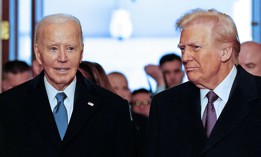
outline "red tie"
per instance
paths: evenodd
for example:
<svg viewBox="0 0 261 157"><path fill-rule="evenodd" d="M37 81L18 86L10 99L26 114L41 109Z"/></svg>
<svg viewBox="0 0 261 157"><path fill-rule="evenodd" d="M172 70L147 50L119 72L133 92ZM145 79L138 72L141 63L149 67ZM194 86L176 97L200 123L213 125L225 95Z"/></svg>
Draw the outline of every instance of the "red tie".
<svg viewBox="0 0 261 157"><path fill-rule="evenodd" d="M216 112L215 111L214 104L213 104L218 98L218 97L213 91L209 91L206 96L207 96L208 100L208 103L205 109L202 120L203 122L203 126L205 127L207 135L208 138L217 120Z"/></svg>

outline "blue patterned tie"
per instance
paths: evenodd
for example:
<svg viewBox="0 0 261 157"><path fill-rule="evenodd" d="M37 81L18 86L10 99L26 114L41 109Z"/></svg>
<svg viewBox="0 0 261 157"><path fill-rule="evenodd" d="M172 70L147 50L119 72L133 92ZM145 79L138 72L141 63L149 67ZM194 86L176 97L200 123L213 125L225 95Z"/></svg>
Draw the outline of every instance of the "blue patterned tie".
<svg viewBox="0 0 261 157"><path fill-rule="evenodd" d="M218 98L218 97L213 91L209 91L207 95L206 95L208 99L208 103L205 109L202 120L203 122L203 124L206 130L207 136L208 138L217 120L216 112L214 106L214 104L213 104Z"/></svg>
<svg viewBox="0 0 261 157"><path fill-rule="evenodd" d="M65 93L63 92L61 93L57 93L56 97L57 101L57 104L55 108L54 109L53 113L56 123L61 139L63 140L68 124L68 120L67 111L64 104L64 99L67 97Z"/></svg>

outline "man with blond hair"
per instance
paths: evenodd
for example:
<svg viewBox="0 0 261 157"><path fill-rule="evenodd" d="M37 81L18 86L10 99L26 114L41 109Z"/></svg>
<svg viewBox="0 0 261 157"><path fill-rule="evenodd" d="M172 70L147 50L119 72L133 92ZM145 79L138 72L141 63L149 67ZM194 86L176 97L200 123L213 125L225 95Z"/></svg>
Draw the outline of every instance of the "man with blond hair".
<svg viewBox="0 0 261 157"><path fill-rule="evenodd" d="M247 72L240 66L236 66L238 62L237 60L240 49L240 44L236 27L232 19L227 15L212 9L208 10L196 9L186 14L177 21L177 28L181 30L181 37L178 45L182 54L182 61L189 81L158 94L153 98L149 116L146 144L146 157L247 157L261 157L261 78L253 76Z"/></svg>

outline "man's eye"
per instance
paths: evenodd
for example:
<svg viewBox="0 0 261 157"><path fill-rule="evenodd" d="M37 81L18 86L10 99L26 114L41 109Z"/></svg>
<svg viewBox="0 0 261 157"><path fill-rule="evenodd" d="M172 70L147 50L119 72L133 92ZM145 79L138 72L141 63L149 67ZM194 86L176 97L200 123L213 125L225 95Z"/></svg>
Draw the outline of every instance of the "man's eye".
<svg viewBox="0 0 261 157"><path fill-rule="evenodd" d="M50 50L54 51L58 49L56 47L52 47L51 46Z"/></svg>
<svg viewBox="0 0 261 157"><path fill-rule="evenodd" d="M74 47L69 47L66 49L70 51L74 50Z"/></svg>
<svg viewBox="0 0 261 157"><path fill-rule="evenodd" d="M180 49L182 54L183 54L185 50L185 46L179 46L178 48Z"/></svg>
<svg viewBox="0 0 261 157"><path fill-rule="evenodd" d="M192 48L194 51L198 51L201 47L202 46L193 45Z"/></svg>
<svg viewBox="0 0 261 157"><path fill-rule="evenodd" d="M169 75L171 72L172 71L163 71L163 75Z"/></svg>
<svg viewBox="0 0 261 157"><path fill-rule="evenodd" d="M176 73L176 74L181 72L181 69L175 69L174 73Z"/></svg>
<svg viewBox="0 0 261 157"><path fill-rule="evenodd" d="M183 47L179 47L179 48L181 51L185 50L185 47L181 46Z"/></svg>

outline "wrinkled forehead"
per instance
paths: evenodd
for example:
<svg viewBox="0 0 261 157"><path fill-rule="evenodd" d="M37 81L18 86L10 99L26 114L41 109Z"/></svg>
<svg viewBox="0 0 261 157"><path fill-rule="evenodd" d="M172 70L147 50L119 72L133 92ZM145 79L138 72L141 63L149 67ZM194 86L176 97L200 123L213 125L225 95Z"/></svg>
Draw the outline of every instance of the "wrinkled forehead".
<svg viewBox="0 0 261 157"><path fill-rule="evenodd" d="M77 45L81 45L81 37L79 29L75 23L71 22L68 22L64 24L59 23L55 24L54 23L52 24L46 25L44 29L41 32L40 38L37 43L41 43L49 45L52 44L68 44Z"/></svg>
<svg viewBox="0 0 261 157"><path fill-rule="evenodd" d="M68 23L78 32L80 39L82 45L83 43L82 31L80 23L77 19L70 16L49 16L51 17L47 17L41 20L37 27L35 35L35 43L36 43L40 40L41 40L43 34L47 28L48 26L53 25L63 25Z"/></svg>
<svg viewBox="0 0 261 157"><path fill-rule="evenodd" d="M208 24L204 25L206 24L198 23L194 23L196 24L187 25L189 26L184 27L181 33L180 42L180 44L186 45L193 44L204 44L204 43L212 41L213 37L213 26Z"/></svg>

